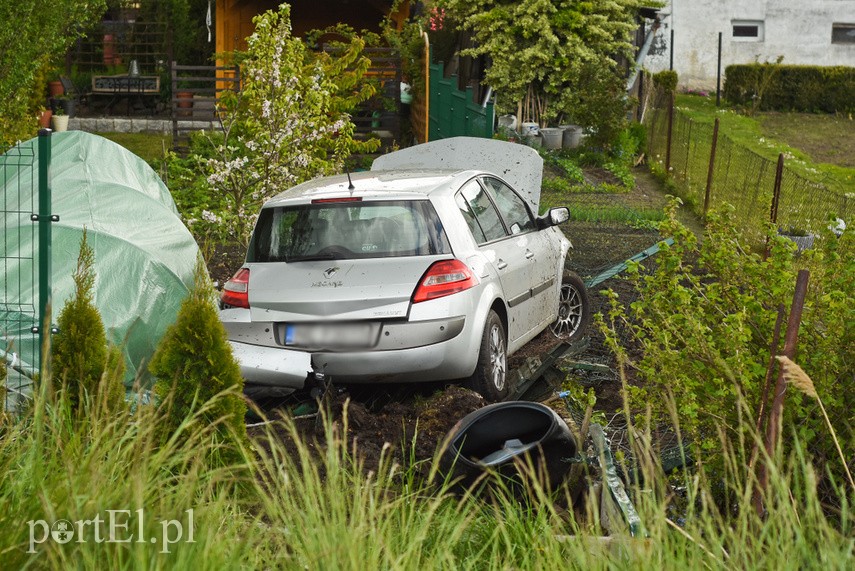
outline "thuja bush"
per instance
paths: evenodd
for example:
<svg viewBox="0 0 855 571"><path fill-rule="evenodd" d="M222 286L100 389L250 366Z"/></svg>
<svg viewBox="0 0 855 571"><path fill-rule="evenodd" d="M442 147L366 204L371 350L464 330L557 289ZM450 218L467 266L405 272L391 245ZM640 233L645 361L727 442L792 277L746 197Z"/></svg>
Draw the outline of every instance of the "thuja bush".
<svg viewBox="0 0 855 571"><path fill-rule="evenodd" d="M53 338L52 353L53 379L59 389L65 390L68 394L68 401L73 410L79 410L86 399L100 395L111 409L123 403L125 394L122 382L124 371L124 358L121 350L115 347L109 347L100 313L94 303L95 274L94 269L94 251L88 243L85 228L81 240L77 266L73 278L75 288L73 296L64 306L57 320L58 334Z"/></svg>
<svg viewBox="0 0 855 571"><path fill-rule="evenodd" d="M153 390L163 404L165 411L163 429L165 435L169 436L184 428L187 420L195 414L216 427L215 435L218 445L213 458L214 462L233 462L240 458L240 451L246 441L246 428L244 420L246 404L242 397L243 383L239 367L228 344L226 332L219 318L210 281L202 261L197 264L194 288L182 304L175 323L168 329L156 351L149 368L157 380Z"/></svg>
<svg viewBox="0 0 855 571"><path fill-rule="evenodd" d="M812 272L799 335L799 349L795 359L810 375L836 429L851 451L853 442L852 391L845 390L855 374L855 292L851 285L855 279L855 236L849 231L838 237L830 232L818 239L814 250L796 256L795 244L770 232L769 257L750 250L739 238L729 211L712 213L703 241L675 220L676 201L669 206L667 219L660 225L661 236L674 238L673 246L663 245L649 268L636 263L629 266L628 279L638 289L638 300L624 307L611 292L611 307L600 321L615 351L640 375L640 387L627 387L629 409L642 412L649 408L661 420L673 420L669 404L673 401L681 430L708 454L721 446L721 436L747 438L743 427L754 426L760 407L778 309L790 310L798 269L805 268ZM819 466L842 475L842 467L815 401L796 392L787 392L783 435L798 436ZM641 349L638 358L630 358L621 347L628 336Z"/></svg>

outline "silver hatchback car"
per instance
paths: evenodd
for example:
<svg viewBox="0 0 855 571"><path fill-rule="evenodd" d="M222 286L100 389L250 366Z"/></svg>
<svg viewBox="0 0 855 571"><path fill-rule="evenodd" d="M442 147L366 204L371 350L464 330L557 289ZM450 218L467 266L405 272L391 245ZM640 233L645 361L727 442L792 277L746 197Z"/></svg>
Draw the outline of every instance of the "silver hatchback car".
<svg viewBox="0 0 855 571"><path fill-rule="evenodd" d="M286 393L303 388L319 373L337 384L461 380L492 401L508 396L507 357L549 326L560 338L571 341L581 336L589 318L588 298L580 278L564 270L564 260L571 245L556 226L568 218L568 208L554 208L541 217L536 217L542 159L528 148L498 141L458 138L417 146L380 158L370 172L321 178L296 186L265 203L258 217L244 265L223 287L220 314L250 393ZM459 162L492 162L490 171L454 168ZM515 177L530 187L528 194L518 194L506 179ZM521 178L506 166L526 164L530 176Z"/></svg>

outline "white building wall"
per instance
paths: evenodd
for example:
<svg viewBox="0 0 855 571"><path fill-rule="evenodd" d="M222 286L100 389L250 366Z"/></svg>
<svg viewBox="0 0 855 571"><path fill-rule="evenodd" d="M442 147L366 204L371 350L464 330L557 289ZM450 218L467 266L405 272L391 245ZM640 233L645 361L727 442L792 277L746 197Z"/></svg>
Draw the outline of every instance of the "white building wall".
<svg viewBox="0 0 855 571"><path fill-rule="evenodd" d="M769 61L774 62L780 55L784 58L782 63L825 66L840 65L855 67L855 44L832 43L832 23L855 24L855 0L749 0L672 0L662 11L671 13L664 20L651 51L644 63L645 67L653 72L669 69L671 27L674 31L674 69L678 72L680 85L687 88L715 89L717 68L718 34L722 31L722 75L727 65ZM734 20L763 22L763 37L760 41L733 37L732 24Z"/></svg>

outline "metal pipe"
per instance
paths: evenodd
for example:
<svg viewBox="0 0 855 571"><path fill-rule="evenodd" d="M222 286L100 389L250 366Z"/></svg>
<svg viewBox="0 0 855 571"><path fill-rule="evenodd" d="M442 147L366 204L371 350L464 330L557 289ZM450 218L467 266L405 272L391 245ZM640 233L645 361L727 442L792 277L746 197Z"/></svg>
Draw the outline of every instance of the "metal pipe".
<svg viewBox="0 0 855 571"><path fill-rule="evenodd" d="M38 134L38 150L39 156L38 179L39 192L38 207L38 214L34 216L34 221L38 222L39 246L39 311L37 327L39 338L39 368L42 380L48 378L49 364L49 353L45 350L49 345L49 339L51 332L51 289L52 267L52 234L51 189L49 176L51 160L51 137L52 131L48 129L41 129Z"/></svg>
<svg viewBox="0 0 855 571"><path fill-rule="evenodd" d="M487 91L481 106L483 110L484 109L486 108L489 101L492 95L492 87L488 85Z"/></svg>
<svg viewBox="0 0 855 571"><path fill-rule="evenodd" d="M658 16L651 29L648 33L642 46L639 52L626 85L626 91L629 92L632 88L642 67L643 62L647 55L653 42L656 32L660 26L660 22Z"/></svg>
<svg viewBox="0 0 855 571"><path fill-rule="evenodd" d="M424 40L425 54L425 64L424 71L425 75L424 116L425 125L424 138L425 143L429 141L430 121L429 117L430 105L430 73L431 55L430 44L428 35L424 30L421 33Z"/></svg>
<svg viewBox="0 0 855 571"><path fill-rule="evenodd" d="M716 98L716 107L720 106L721 80L721 73L722 51L722 32L719 32L718 37L718 46L717 69L717 75Z"/></svg>
<svg viewBox="0 0 855 571"><path fill-rule="evenodd" d="M672 17L672 24L670 32L670 43L669 70L673 71L674 67L674 36L673 21Z"/></svg>

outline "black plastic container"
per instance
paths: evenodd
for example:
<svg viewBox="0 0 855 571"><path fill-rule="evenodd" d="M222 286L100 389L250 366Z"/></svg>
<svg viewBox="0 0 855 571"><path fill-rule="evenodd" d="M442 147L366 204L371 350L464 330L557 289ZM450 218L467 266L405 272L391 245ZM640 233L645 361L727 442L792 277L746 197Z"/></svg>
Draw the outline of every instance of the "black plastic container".
<svg viewBox="0 0 855 571"><path fill-rule="evenodd" d="M514 401L490 405L473 412L461 419L451 430L448 438L449 445L442 457L442 465L445 471L459 478L462 485L469 486L487 470L494 470L507 477L518 479L521 466L529 462L541 472L546 484L553 488L560 483L569 470L570 464L564 460L576 456L577 446L575 438L564 421L551 408L538 403L523 401Z"/></svg>

